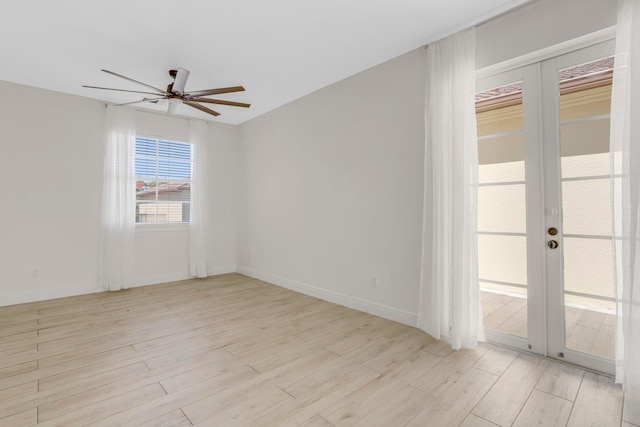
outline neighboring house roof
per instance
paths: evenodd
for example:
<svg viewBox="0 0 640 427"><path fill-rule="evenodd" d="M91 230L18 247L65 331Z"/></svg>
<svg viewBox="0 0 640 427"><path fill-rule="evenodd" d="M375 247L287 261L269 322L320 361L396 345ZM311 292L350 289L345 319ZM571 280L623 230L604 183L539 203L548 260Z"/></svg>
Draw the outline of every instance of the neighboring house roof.
<svg viewBox="0 0 640 427"><path fill-rule="evenodd" d="M614 61L614 57L608 57L600 60L564 69L559 72L560 89L563 94L592 87L611 83ZM490 89L477 93L475 98L477 111L484 111L494 108L499 108L520 103L522 95L522 82L514 82L514 83L495 88Z"/></svg>
<svg viewBox="0 0 640 427"><path fill-rule="evenodd" d="M172 182L168 183L162 183L157 186L158 193L181 192L190 190L190 183L177 183ZM136 196L138 199L143 198L146 196L155 196L156 192L156 187L141 186L137 186L136 191Z"/></svg>

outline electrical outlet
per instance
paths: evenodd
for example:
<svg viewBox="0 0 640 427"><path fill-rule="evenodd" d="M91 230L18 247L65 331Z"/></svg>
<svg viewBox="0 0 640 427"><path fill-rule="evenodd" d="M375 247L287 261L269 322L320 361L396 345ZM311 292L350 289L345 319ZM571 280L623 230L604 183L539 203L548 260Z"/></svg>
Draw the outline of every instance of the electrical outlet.
<svg viewBox="0 0 640 427"><path fill-rule="evenodd" d="M32 277L37 278L38 276L38 271L39 270L35 269L33 270L32 271Z"/></svg>
<svg viewBox="0 0 640 427"><path fill-rule="evenodd" d="M374 288L378 288L378 282L376 277L371 277L371 287Z"/></svg>

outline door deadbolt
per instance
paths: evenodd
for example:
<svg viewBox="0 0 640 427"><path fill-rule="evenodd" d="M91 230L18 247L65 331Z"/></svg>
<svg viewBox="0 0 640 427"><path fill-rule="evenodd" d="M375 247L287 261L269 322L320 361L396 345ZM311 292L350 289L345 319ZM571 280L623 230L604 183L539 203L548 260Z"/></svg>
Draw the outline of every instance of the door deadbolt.
<svg viewBox="0 0 640 427"><path fill-rule="evenodd" d="M548 230L548 234L552 236L554 236L558 234L558 232L557 228L553 227L550 227Z"/></svg>
<svg viewBox="0 0 640 427"><path fill-rule="evenodd" d="M547 246L551 249L556 249L558 246L558 242L555 240L551 240L547 242Z"/></svg>

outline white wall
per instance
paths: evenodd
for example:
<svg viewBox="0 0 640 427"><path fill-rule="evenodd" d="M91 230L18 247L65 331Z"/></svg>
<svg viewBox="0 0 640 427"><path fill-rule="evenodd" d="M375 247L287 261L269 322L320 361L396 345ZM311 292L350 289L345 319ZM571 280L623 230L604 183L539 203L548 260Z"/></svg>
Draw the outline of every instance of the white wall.
<svg viewBox="0 0 640 427"><path fill-rule="evenodd" d="M97 291L99 221L102 178L102 134L105 106L97 101L8 83L0 82L0 128L2 132L0 143L0 180L2 199L0 211L0 305Z"/></svg>
<svg viewBox="0 0 640 427"><path fill-rule="evenodd" d="M239 160L240 144L240 128L236 126L214 123L210 123L208 132L210 145L209 153L210 203L209 211L212 216L209 227L207 271L209 275L232 272L236 271L236 234L238 211L237 203L238 195Z"/></svg>
<svg viewBox="0 0 640 427"><path fill-rule="evenodd" d="M0 211L0 306L5 305L98 291L98 257L101 192L102 188L104 104L94 100L0 81L0 128L2 132L0 143L0 177L2 199ZM235 271L235 216L236 172L238 127L210 122L209 128L212 226L208 240L210 252L207 264L212 274ZM154 228L147 227L136 233L136 275L133 285L164 282L188 277L188 229L183 226ZM188 120L156 114L139 112L136 119L139 131L176 139L188 139Z"/></svg>
<svg viewBox="0 0 640 427"><path fill-rule="evenodd" d="M424 51L416 50L391 61L330 86L242 125L242 148L238 240L238 262L240 272L384 316L411 323L417 307L421 242L424 135L423 121L424 75ZM377 288L371 285L375 276Z"/></svg>
<svg viewBox="0 0 640 427"><path fill-rule="evenodd" d="M478 27L477 32L477 68L481 68L564 42L600 30L616 25L617 0L537 0L527 4L512 12L496 18Z"/></svg>

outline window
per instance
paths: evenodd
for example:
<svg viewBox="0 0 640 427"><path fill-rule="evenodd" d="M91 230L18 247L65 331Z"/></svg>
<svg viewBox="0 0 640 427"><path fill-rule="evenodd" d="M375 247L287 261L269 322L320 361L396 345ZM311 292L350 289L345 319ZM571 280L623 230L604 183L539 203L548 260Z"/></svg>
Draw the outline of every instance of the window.
<svg viewBox="0 0 640 427"><path fill-rule="evenodd" d="M136 136L135 159L136 189L136 223L190 223L191 181L191 174L193 162L192 145L188 143L164 140L151 137Z"/></svg>

